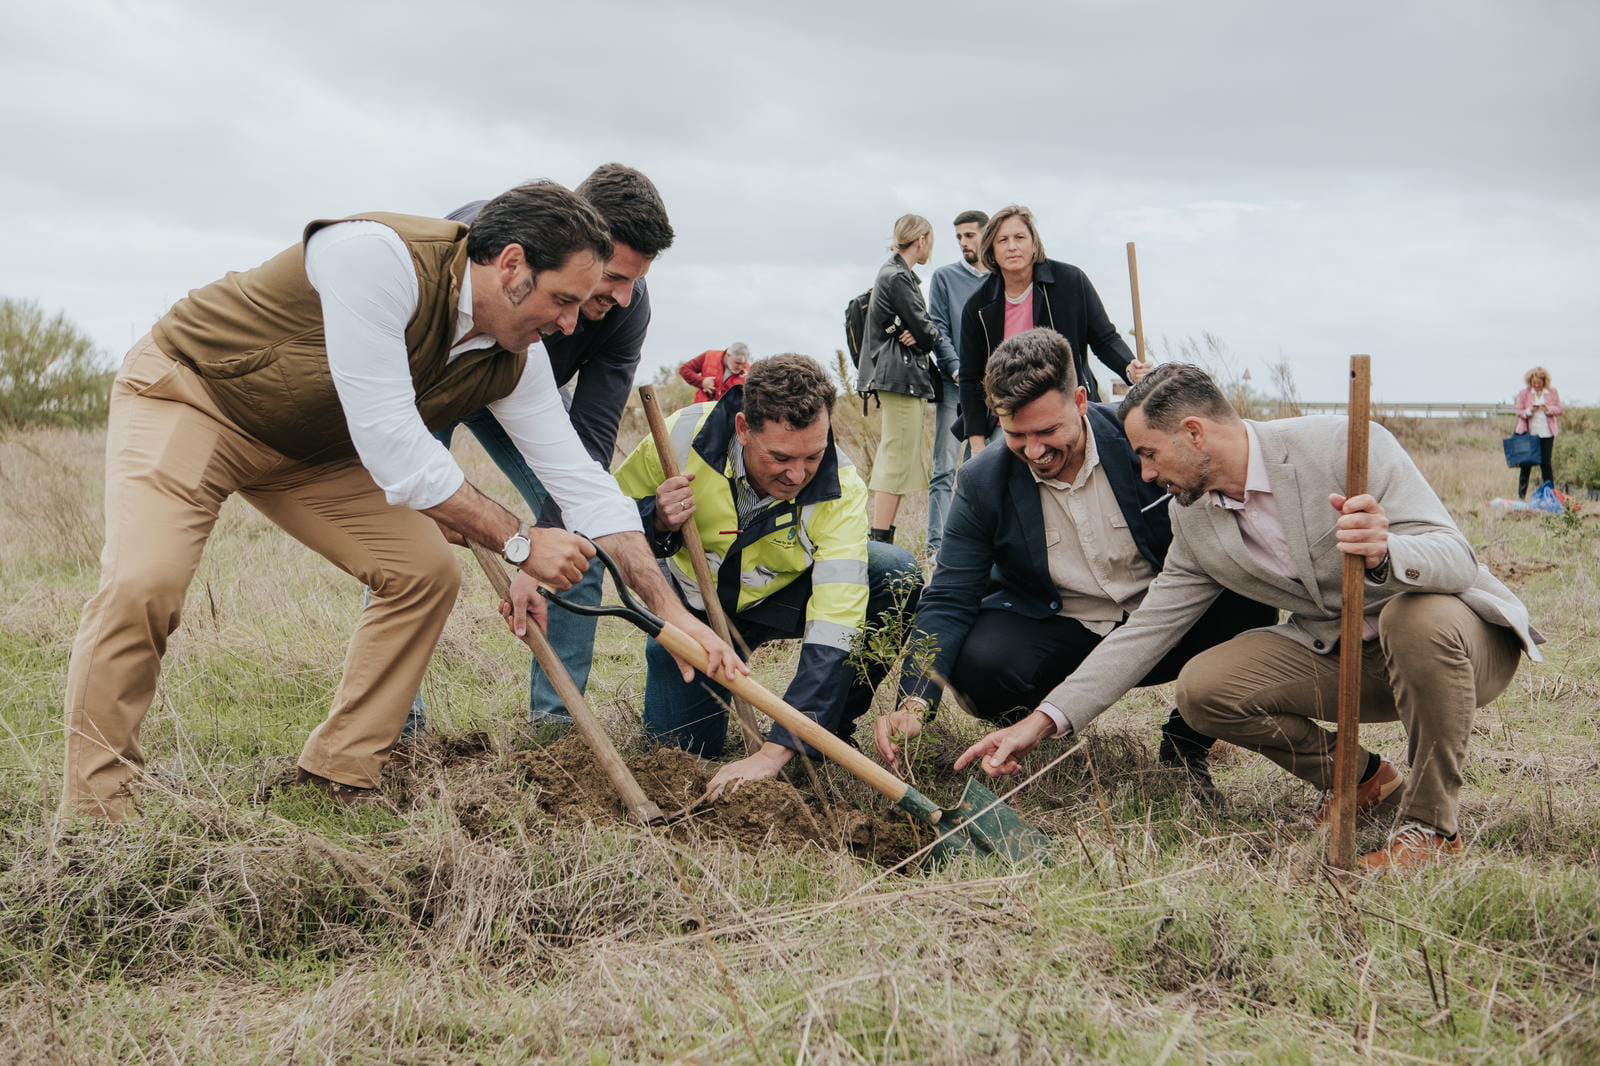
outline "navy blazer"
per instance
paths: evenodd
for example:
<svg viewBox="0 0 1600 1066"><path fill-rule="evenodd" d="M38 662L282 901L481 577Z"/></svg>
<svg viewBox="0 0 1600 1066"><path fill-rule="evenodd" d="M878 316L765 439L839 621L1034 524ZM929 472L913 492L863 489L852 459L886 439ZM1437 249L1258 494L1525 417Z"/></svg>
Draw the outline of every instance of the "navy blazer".
<svg viewBox="0 0 1600 1066"><path fill-rule="evenodd" d="M1001 444L995 444L961 467L934 574L917 607L914 647L929 642L935 651L931 668L948 680L960 649L981 609L1002 609L1039 619L1051 618L1061 610L1049 569L1039 488L1025 462ZM1164 489L1141 480L1139 463L1112 406L1090 403L1087 416L1099 456L1137 548L1154 570L1161 570L1172 536L1167 506L1141 510L1164 495ZM910 668L902 674L901 697L920 696L936 707L941 687L930 677Z"/></svg>

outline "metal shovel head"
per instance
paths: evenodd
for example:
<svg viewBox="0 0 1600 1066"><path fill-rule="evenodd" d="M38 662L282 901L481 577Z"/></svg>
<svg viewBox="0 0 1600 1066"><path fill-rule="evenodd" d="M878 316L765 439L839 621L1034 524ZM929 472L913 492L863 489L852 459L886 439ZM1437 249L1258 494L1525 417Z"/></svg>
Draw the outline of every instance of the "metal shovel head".
<svg viewBox="0 0 1600 1066"><path fill-rule="evenodd" d="M1033 857L1048 855L1051 843L1048 837L1028 824L1013 808L1001 802L993 791L975 779L968 779L958 807L945 810L940 823L941 838L932 851L933 860L940 862L965 854L980 855L999 855L1014 863Z"/></svg>

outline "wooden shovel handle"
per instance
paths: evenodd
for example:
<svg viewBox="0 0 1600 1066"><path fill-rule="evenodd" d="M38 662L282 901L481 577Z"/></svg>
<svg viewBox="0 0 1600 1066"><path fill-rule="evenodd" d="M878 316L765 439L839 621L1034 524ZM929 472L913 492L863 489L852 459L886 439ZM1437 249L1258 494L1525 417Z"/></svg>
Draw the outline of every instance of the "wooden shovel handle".
<svg viewBox="0 0 1600 1066"><path fill-rule="evenodd" d="M664 820L664 813L643 792L561 661L539 628L530 621L522 638L549 679L572 718L575 726L628 810L637 820L646 825ZM510 580L498 556L480 544L470 544L471 550L501 601L510 601Z"/></svg>
<svg viewBox="0 0 1600 1066"><path fill-rule="evenodd" d="M1333 812L1329 840L1330 863L1345 870L1355 868L1355 810L1358 782L1360 702L1366 571L1363 557L1347 554L1343 561L1341 611L1340 666L1338 695ZM1353 355L1350 362L1346 498L1366 493L1370 428L1370 355Z"/></svg>
<svg viewBox="0 0 1600 1066"><path fill-rule="evenodd" d="M749 677L741 677L730 683L720 677L716 680L744 699L892 802L899 803L909 789L908 784ZM683 631L668 623L656 638L666 649L705 673L709 659L704 649Z"/></svg>
<svg viewBox="0 0 1600 1066"><path fill-rule="evenodd" d="M714 632L732 646L731 627L718 597L716 583L708 565L697 523L692 519L683 525L681 530L709 622ZM640 399L659 456L665 479L676 477L680 472L661 410L653 386L646 385L639 388ZM736 699L734 703L735 715L745 741L747 753L752 753L761 747L761 737L749 706Z"/></svg>
<svg viewBox="0 0 1600 1066"><path fill-rule="evenodd" d="M1135 243L1127 242L1126 246L1132 303L1133 322L1136 341L1137 361L1143 364L1146 360L1145 334L1143 326Z"/></svg>

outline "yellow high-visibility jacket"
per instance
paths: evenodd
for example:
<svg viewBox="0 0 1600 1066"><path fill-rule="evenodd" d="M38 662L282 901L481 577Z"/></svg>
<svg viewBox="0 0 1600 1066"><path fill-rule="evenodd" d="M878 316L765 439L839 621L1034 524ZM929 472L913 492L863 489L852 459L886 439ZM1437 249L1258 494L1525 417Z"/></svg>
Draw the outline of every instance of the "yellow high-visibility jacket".
<svg viewBox="0 0 1600 1066"><path fill-rule="evenodd" d="M785 698L829 728L836 724L856 672L846 661L865 620L869 594L867 552L867 489L857 470L831 438L818 473L793 501L771 501L740 529L734 494L734 415L742 409L742 388L733 389L718 402L691 405L668 416L668 431L681 473L694 474L695 519L724 609L736 620L743 616L804 638L800 662ZM647 435L615 474L624 493L637 500L645 529L682 596L696 611L705 609L682 536L654 533L654 496L665 476L653 438ZM804 585L780 596L802 579L809 579L802 628L795 593L805 591Z"/></svg>

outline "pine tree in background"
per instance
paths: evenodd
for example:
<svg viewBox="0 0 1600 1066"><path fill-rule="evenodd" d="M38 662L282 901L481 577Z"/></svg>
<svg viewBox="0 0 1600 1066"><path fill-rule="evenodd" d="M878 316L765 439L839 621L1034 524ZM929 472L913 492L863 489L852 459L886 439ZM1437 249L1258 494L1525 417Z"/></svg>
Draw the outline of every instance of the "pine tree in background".
<svg viewBox="0 0 1600 1066"><path fill-rule="evenodd" d="M51 318L34 301L0 299L0 430L35 426L86 428L103 424L107 416L110 385L115 373L105 367L91 339L60 314Z"/></svg>

